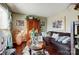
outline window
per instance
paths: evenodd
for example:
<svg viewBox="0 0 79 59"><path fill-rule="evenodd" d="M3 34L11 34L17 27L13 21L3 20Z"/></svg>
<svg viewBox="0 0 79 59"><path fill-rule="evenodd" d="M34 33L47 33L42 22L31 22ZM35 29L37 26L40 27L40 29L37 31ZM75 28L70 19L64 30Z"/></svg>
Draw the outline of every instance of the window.
<svg viewBox="0 0 79 59"><path fill-rule="evenodd" d="M9 29L9 23L8 14L8 10L5 8L1 6L0 7L0 29Z"/></svg>

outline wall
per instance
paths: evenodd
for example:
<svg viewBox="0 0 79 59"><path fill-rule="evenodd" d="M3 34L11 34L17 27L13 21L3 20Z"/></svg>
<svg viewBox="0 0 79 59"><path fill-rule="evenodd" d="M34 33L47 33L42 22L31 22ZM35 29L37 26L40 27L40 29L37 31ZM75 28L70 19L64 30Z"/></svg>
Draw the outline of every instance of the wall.
<svg viewBox="0 0 79 59"><path fill-rule="evenodd" d="M48 17L47 22L47 31L52 31L65 32L69 32L70 34L71 30L71 24L73 21L77 21L78 19L78 17L77 17L79 14L79 12L74 10L73 11L73 6L70 6L70 7L55 15L54 16ZM65 24L65 28L62 30L54 29L52 26L52 22L55 20L59 20L57 19L61 19L65 20L66 25L65 23L64 26Z"/></svg>
<svg viewBox="0 0 79 59"><path fill-rule="evenodd" d="M46 32L47 31L46 27L47 29L47 18L45 17L40 17L40 23L42 24L43 22L43 25L41 25L41 30L42 32Z"/></svg>
<svg viewBox="0 0 79 59"><path fill-rule="evenodd" d="M14 44L16 41L16 37L19 32L19 31L23 31L26 30L27 32L27 30L26 26L27 28L26 23L26 18L25 20L26 16L27 15L15 13L12 13L12 28L13 40ZM18 20L23 20L24 22L24 26L17 26L16 24L17 22L16 21ZM25 39L25 37L23 41L27 40Z"/></svg>
<svg viewBox="0 0 79 59"><path fill-rule="evenodd" d="M13 29L13 30L18 29L18 30L22 30L26 29L26 23L25 22L26 18L25 20L26 16L27 15L15 13L12 13L12 17L13 21L12 20L13 24L12 22L13 26L12 25ZM24 22L24 26L16 26L16 21L18 20L23 20Z"/></svg>
<svg viewBox="0 0 79 59"><path fill-rule="evenodd" d="M26 29L27 31L27 27L26 23L27 25L26 19L25 19L27 15L15 13L12 13L13 22L13 26L12 26L14 31L14 29L20 29L21 27L22 30ZM47 18L45 17L40 17L40 22L45 22L45 26L42 26L43 30L42 29L43 32L46 31L47 23ZM16 20L24 20L24 26L18 27L20 26L16 26Z"/></svg>

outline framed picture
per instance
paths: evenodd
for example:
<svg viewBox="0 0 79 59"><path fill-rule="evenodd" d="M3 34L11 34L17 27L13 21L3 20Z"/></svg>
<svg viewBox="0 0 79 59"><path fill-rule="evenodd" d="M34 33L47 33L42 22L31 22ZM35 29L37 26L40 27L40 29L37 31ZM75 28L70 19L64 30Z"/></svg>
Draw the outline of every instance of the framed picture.
<svg viewBox="0 0 79 59"><path fill-rule="evenodd" d="M66 30L66 17L61 17L63 18L58 18L52 22L52 25L53 29L62 30Z"/></svg>
<svg viewBox="0 0 79 59"><path fill-rule="evenodd" d="M62 28L63 22L62 20L57 20L53 22L53 28Z"/></svg>
<svg viewBox="0 0 79 59"><path fill-rule="evenodd" d="M16 20L16 26L24 26L24 20Z"/></svg>
<svg viewBox="0 0 79 59"><path fill-rule="evenodd" d="M41 26L45 26L45 22L43 20L41 23Z"/></svg>

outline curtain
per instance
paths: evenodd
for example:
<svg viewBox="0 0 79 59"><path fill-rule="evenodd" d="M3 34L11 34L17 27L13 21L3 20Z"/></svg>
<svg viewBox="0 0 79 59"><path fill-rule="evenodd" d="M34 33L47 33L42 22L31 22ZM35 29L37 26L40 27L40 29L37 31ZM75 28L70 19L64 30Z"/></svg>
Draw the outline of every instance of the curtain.
<svg viewBox="0 0 79 59"><path fill-rule="evenodd" d="M12 38L11 29L11 21L12 23L11 13L8 7L5 3L1 3L0 5L0 9L1 13L0 11L1 16L0 14L1 19L0 20L0 31L4 32L5 38L6 36L7 43L7 47L12 48L13 46Z"/></svg>

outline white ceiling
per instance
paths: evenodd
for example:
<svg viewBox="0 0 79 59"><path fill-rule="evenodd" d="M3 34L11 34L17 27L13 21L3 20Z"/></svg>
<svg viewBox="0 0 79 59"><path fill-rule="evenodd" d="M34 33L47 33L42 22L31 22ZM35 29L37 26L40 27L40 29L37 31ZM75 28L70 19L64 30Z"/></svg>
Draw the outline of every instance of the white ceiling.
<svg viewBox="0 0 79 59"><path fill-rule="evenodd" d="M8 5L11 9L14 13L15 12L25 14L35 15L42 16L46 17L51 16L61 11L62 11L67 8L70 4L68 3L9 3Z"/></svg>

